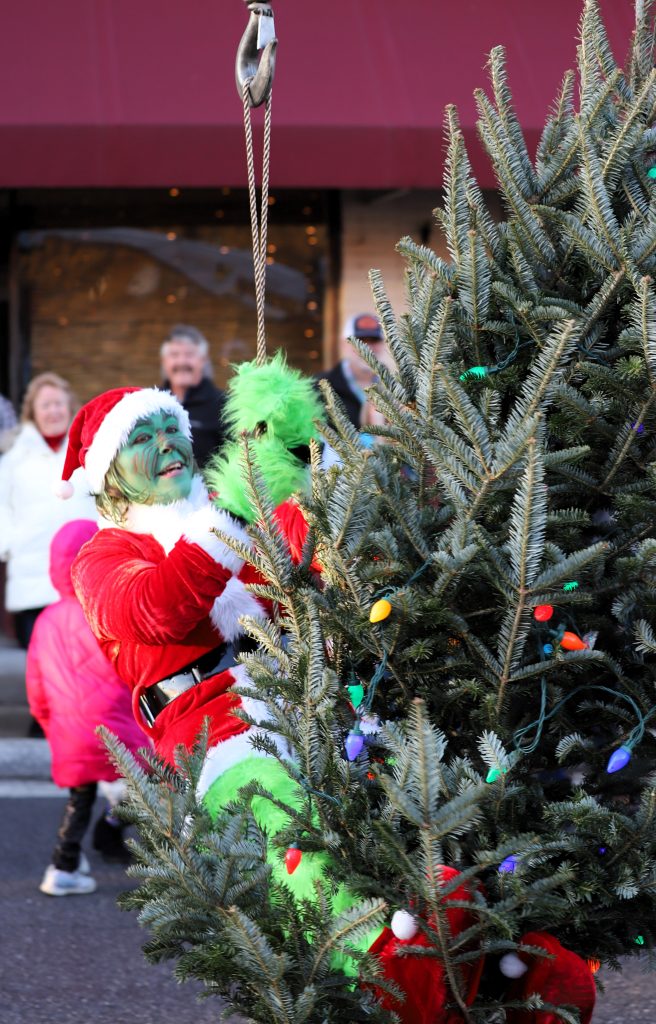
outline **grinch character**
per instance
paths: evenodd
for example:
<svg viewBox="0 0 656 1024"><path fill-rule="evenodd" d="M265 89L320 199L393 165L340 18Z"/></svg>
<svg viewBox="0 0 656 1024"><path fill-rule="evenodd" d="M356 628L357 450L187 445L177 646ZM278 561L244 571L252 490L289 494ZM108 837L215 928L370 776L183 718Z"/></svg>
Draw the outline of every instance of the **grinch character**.
<svg viewBox="0 0 656 1024"><path fill-rule="evenodd" d="M234 644L243 633L239 621L244 614L261 618L266 612L240 579L244 562L214 534L216 529L247 544L249 539L232 515L211 505L202 477L194 471L188 415L173 395L156 389L119 388L104 393L83 406L73 421L63 475L64 487L77 466L84 466L99 511L101 529L82 549L72 568L74 587L93 631L121 678L132 688L134 715L153 741L158 753L172 762L177 744L192 746L207 715L211 718L210 740L212 744L247 730L246 723L231 712L242 704L231 688L236 679Z"/></svg>

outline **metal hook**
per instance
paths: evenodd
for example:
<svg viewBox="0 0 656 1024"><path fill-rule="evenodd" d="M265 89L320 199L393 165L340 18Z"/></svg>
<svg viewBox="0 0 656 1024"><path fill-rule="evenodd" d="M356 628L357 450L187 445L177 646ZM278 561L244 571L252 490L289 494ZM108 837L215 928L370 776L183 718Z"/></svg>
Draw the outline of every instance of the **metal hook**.
<svg viewBox="0 0 656 1024"><path fill-rule="evenodd" d="M243 97L244 86L248 85L250 107L256 107L267 101L271 92L275 68L277 40L273 29L273 13L270 3L251 0L245 0L251 15L237 51L235 70L236 83L239 96ZM259 57L258 40L267 39ZM271 19L269 30L265 31L262 19Z"/></svg>

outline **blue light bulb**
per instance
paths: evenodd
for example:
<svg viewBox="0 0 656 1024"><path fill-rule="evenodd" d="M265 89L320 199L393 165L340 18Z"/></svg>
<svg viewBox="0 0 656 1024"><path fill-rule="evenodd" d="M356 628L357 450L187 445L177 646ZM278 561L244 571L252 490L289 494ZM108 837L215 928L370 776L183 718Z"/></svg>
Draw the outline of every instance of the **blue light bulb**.
<svg viewBox="0 0 656 1024"><path fill-rule="evenodd" d="M499 866L498 871L501 873L514 873L517 866L518 860L515 855L510 855L504 859Z"/></svg>
<svg viewBox="0 0 656 1024"><path fill-rule="evenodd" d="M543 650L545 654L552 654L553 652L553 646L551 643L547 643L543 645Z"/></svg>
<svg viewBox="0 0 656 1024"><path fill-rule="evenodd" d="M349 761L354 761L362 751L364 746L364 735L358 730L352 730L348 735L345 741L345 748L347 757Z"/></svg>
<svg viewBox="0 0 656 1024"><path fill-rule="evenodd" d="M630 761L632 753L631 748L625 745L623 745L613 752L610 757L606 769L607 773L612 774L624 768Z"/></svg>

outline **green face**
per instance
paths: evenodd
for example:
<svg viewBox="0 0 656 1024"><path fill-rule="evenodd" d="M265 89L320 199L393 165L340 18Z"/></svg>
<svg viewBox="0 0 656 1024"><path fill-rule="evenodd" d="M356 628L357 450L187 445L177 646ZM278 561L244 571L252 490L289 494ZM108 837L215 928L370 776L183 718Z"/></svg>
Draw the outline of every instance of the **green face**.
<svg viewBox="0 0 656 1024"><path fill-rule="evenodd" d="M193 474L193 458L191 444L180 430L176 417L170 413L158 412L138 422L130 433L126 443L116 457L115 465L119 475L125 482L128 491L139 496L138 500L145 504L167 504L187 497L190 491Z"/></svg>

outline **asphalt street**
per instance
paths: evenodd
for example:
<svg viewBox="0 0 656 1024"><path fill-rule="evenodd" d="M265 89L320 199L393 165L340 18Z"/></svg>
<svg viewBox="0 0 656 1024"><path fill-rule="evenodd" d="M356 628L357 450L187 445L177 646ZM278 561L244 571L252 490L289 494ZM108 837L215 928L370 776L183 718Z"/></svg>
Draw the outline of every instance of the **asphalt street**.
<svg viewBox="0 0 656 1024"><path fill-rule="evenodd" d="M57 898L42 895L37 888L48 860L63 806L62 798L0 798L0 951L0 1024L211 1024L217 1024L222 1006L216 998L197 1003L199 986L189 983L180 986L172 976L172 964L153 965L146 963L140 948L147 937L133 914L119 911L115 898L131 884L121 867L106 865L98 855L86 848L98 889L93 895Z"/></svg>

